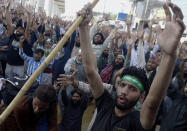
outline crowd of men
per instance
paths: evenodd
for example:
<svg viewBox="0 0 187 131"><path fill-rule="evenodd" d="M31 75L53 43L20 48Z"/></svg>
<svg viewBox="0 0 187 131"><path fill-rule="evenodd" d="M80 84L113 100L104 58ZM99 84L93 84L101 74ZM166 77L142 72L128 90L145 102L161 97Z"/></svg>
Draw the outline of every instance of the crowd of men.
<svg viewBox="0 0 187 131"><path fill-rule="evenodd" d="M57 54L50 63L37 78L25 95L19 102L11 113L0 126L0 131L81 131L83 114L91 102L95 101L96 108L87 131L155 131L159 125L159 131L187 131L187 41L182 42L180 41L185 29L185 24L183 21L183 14L180 8L176 5L172 3L167 3L163 5L166 16L166 24L164 30L158 25L153 28L154 20L146 22L137 29L132 29L130 20L126 21L127 30L123 30L115 25L105 24L104 19L99 20L95 23L89 24L93 17L91 4L87 4L84 8L77 13L77 16L82 16L83 20L79 26L73 33L63 47ZM36 70L48 56L71 25L72 21L64 21L57 17L51 18L46 16L45 13L35 13L30 6L24 7L20 5L16 8L10 10L10 4L5 5L0 8L0 113L2 113L11 102L27 80Z"/></svg>

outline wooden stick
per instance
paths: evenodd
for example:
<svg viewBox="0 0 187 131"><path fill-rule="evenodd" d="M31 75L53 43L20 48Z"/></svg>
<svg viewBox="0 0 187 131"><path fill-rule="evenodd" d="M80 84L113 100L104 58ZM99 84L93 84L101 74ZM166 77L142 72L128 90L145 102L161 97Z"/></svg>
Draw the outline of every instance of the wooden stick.
<svg viewBox="0 0 187 131"><path fill-rule="evenodd" d="M76 19L76 20L68 30L65 34L63 38L61 39L57 45L50 54L45 60L37 69L27 81L16 96L13 100L8 106L4 112L0 115L0 123L1 125L4 121L9 115L13 110L15 106L16 106L21 99L24 94L25 96L25 94L32 84L40 74L46 67L50 62L53 59L63 46L74 31L79 25L82 21L83 19L81 16ZM96 4L97 4L99 0L94 0L92 4L92 8L94 8Z"/></svg>

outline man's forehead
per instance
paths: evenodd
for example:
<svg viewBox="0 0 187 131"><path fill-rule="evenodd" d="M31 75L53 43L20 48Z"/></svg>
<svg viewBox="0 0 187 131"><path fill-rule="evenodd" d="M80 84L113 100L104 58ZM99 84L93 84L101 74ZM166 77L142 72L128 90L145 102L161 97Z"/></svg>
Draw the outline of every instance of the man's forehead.
<svg viewBox="0 0 187 131"><path fill-rule="evenodd" d="M137 88L134 84L130 82L125 80L126 81L121 81L121 83L125 84L136 87Z"/></svg>

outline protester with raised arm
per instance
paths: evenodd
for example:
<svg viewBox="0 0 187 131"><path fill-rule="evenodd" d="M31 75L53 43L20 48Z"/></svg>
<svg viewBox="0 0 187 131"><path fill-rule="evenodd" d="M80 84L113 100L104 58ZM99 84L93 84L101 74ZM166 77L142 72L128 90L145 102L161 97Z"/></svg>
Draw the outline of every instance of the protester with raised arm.
<svg viewBox="0 0 187 131"><path fill-rule="evenodd" d="M176 50L180 40L185 28L183 21L183 15L179 7L171 3L164 4L164 9L166 13L166 19L167 21L165 30L158 35L158 43L163 53L160 65L154 80L150 88L150 90L143 104L142 109L140 113L133 108L137 101L140 99L147 89L146 84L147 78L144 70L133 67L125 68L122 74L120 82L117 88L117 97L114 102L108 92L104 90L102 82L100 77L97 71L96 62L96 57L94 56L90 41L88 24L92 16L91 5L87 5L84 9L77 13L82 16L84 20L80 25L80 40L82 52L83 59L83 63L88 80L93 95L96 100L96 106L98 111L95 122L91 130L92 131L96 131L100 130L104 131L113 130L134 130L138 131L151 130L154 124L160 104L164 97L170 81L176 59ZM171 8L173 13L174 13L174 17L172 17L169 7Z"/></svg>
<svg viewBox="0 0 187 131"><path fill-rule="evenodd" d="M31 14L30 10L26 10L27 12L28 19L27 23L26 30L25 29L21 23L18 23L16 26L15 33L11 23L11 19L9 19L10 15L9 8L9 4L6 9L6 14L8 31L8 35L10 40L9 42L9 46L7 56L7 66L5 71L6 73L6 77L11 79L15 76L23 77L24 75L24 62L19 55L19 50L20 38L23 37L25 38L23 42L23 50L27 55L32 57L33 54L32 49L32 45L29 44L30 34L30 30Z"/></svg>

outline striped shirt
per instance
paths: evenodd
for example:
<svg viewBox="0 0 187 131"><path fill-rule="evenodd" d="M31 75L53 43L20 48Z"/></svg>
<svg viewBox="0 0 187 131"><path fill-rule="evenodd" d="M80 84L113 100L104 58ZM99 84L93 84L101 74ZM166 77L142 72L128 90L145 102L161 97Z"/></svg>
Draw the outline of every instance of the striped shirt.
<svg viewBox="0 0 187 131"><path fill-rule="evenodd" d="M41 61L34 61L36 60L32 57L27 56L23 51L23 48L19 48L19 54L22 59L26 62L27 62L28 66L27 71L27 75L30 76L34 73L37 68L41 65L44 60L44 59L39 60ZM42 78L42 73L38 76L37 80L39 83L40 84L41 84Z"/></svg>

